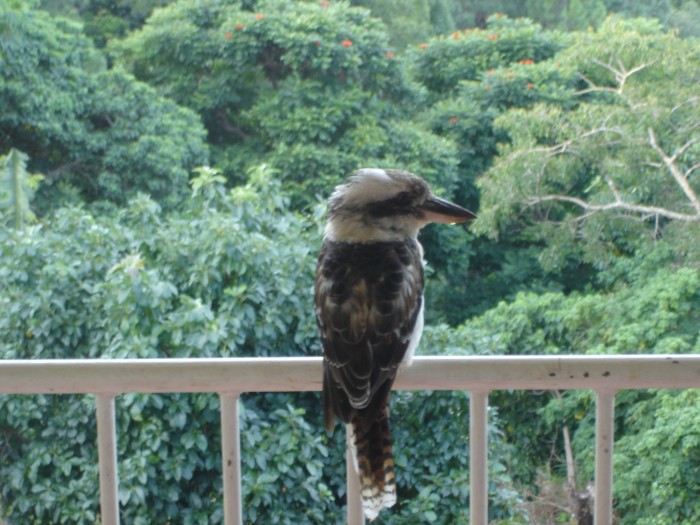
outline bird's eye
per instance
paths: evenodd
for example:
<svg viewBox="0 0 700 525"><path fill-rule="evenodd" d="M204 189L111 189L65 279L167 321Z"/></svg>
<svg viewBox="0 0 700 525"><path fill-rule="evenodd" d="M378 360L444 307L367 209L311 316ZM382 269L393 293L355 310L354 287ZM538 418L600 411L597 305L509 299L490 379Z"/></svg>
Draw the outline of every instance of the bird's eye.
<svg viewBox="0 0 700 525"><path fill-rule="evenodd" d="M401 204L408 205L412 202L412 194L409 192L405 191L403 192L399 192L394 198L394 199L397 204Z"/></svg>
<svg viewBox="0 0 700 525"><path fill-rule="evenodd" d="M377 217L383 217L395 215L405 215L413 212L413 198L411 192L399 192L390 198L382 201L378 201L367 204L367 210L370 215Z"/></svg>

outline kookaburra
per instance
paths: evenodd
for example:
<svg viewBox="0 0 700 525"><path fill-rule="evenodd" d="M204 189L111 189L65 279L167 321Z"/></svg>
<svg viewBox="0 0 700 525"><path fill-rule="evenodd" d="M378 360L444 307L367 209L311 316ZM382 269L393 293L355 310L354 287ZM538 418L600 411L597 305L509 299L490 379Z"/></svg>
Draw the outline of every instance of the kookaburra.
<svg viewBox="0 0 700 525"><path fill-rule="evenodd" d="M400 366L409 364L420 339L423 327L423 250L417 239L418 231L429 222L456 223L476 218L472 212L434 196L424 179L405 171L385 169L360 169L351 175L346 184L338 186L330 198L327 222L317 267L315 285L315 308L324 356L323 399L324 422L328 432L332 431L336 417L352 427L352 447L360 483L364 514L372 521L383 507L391 507L396 500L393 452L389 423L390 392Z"/></svg>

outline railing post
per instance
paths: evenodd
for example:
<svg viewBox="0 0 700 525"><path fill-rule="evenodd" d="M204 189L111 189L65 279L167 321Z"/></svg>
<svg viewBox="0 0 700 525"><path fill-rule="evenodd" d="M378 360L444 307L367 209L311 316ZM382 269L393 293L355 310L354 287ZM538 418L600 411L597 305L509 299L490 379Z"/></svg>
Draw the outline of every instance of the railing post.
<svg viewBox="0 0 700 525"><path fill-rule="evenodd" d="M488 519L488 442L487 438L488 410L488 391L470 391L470 409L469 434L470 450L470 499L469 503L470 513L470 525L487 525Z"/></svg>
<svg viewBox="0 0 700 525"><path fill-rule="evenodd" d="M596 391L596 422L595 445L595 486L594 519L595 525L612 525L612 520L613 457L614 435L614 413L615 391Z"/></svg>
<svg viewBox="0 0 700 525"><path fill-rule="evenodd" d="M99 471L101 518L102 525L119 525L120 521L119 512L118 481L116 437L115 410L114 395L98 394L96 398L96 409Z"/></svg>
<svg viewBox="0 0 700 525"><path fill-rule="evenodd" d="M242 525L242 503L240 445L239 412L239 393L220 393L221 414L223 495L224 521L225 525Z"/></svg>
<svg viewBox="0 0 700 525"><path fill-rule="evenodd" d="M352 451L352 429L351 425L345 425L346 429L346 488L347 510L347 521L348 525L364 525L365 523L359 480Z"/></svg>

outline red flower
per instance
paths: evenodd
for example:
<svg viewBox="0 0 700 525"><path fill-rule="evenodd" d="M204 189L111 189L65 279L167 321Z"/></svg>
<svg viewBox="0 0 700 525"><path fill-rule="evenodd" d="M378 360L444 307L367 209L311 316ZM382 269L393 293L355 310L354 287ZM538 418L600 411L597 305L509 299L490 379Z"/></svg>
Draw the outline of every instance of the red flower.
<svg viewBox="0 0 700 525"><path fill-rule="evenodd" d="M225 37L228 41L229 40L232 38L232 34L231 32L227 32L225 35Z"/></svg>
<svg viewBox="0 0 700 525"><path fill-rule="evenodd" d="M528 65L532 65L536 62L534 60L530 59L521 59L523 60L519 60L519 64Z"/></svg>
<svg viewBox="0 0 700 525"><path fill-rule="evenodd" d="M258 13L254 15L256 20L261 20L263 19L265 15L261 13Z"/></svg>
<svg viewBox="0 0 700 525"><path fill-rule="evenodd" d="M390 59L394 58L395 54L394 53L389 51L389 52L386 53L386 57L389 59Z"/></svg>
<svg viewBox="0 0 700 525"><path fill-rule="evenodd" d="M457 39L462 35L459 32L455 32L451 34L451 38L453 39Z"/></svg>
<svg viewBox="0 0 700 525"><path fill-rule="evenodd" d="M347 48L352 47L353 43L351 40L347 39L342 41L342 46Z"/></svg>
<svg viewBox="0 0 700 525"><path fill-rule="evenodd" d="M527 83L527 86L526 86L528 90L533 88L535 86L531 83Z"/></svg>
<svg viewBox="0 0 700 525"><path fill-rule="evenodd" d="M428 44L427 43L423 43L419 45L419 48L422 49L426 49L428 48Z"/></svg>
<svg viewBox="0 0 700 525"><path fill-rule="evenodd" d="M451 117L450 119L449 117L449 123L452 124L456 124L458 121L459 120L455 117Z"/></svg>
<svg viewBox="0 0 700 525"><path fill-rule="evenodd" d="M236 24L235 29L239 31L244 29L245 26L241 23L237 23L239 24Z"/></svg>
<svg viewBox="0 0 700 525"><path fill-rule="evenodd" d="M326 1L323 1L319 2L319 4L321 7L328 8L330 6L330 2Z"/></svg>
<svg viewBox="0 0 700 525"><path fill-rule="evenodd" d="M500 36L497 34L489 34L487 37L488 40L495 40L499 39Z"/></svg>

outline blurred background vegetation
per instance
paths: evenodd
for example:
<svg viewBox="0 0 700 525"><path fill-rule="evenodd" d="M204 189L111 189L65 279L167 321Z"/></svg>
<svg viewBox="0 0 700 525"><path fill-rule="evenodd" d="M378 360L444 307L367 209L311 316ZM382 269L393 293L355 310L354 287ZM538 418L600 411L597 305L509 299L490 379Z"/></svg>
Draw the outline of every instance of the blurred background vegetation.
<svg viewBox="0 0 700 525"><path fill-rule="evenodd" d="M424 176L438 193L478 212L473 228L426 228L422 235L428 267L426 332L419 352L430 355L700 353L700 5L697 1L529 0L491 2L436 0L335 2L111 0L0 0L0 357L5 359L320 355L312 309L312 281L327 196L348 172L360 167L400 167ZM129 524L222 523L218 398L202 395L125 395L118 398L121 519ZM0 515L11 524L99 523L93 399L75 396L1 396L0 401ZM571 437L579 491L592 481L593 394L573 392L493 392L490 416L490 516L495 524L576 523L566 489L565 434ZM321 429L317 394L243 396L244 517L247 523L342 523L344 514L344 432L328 436ZM624 525L687 525L700 523L700 397L698 391L621 392L616 409L615 516ZM395 394L393 412L400 503L377 519L379 524L468 523L468 395L461 392L404 392Z"/></svg>

